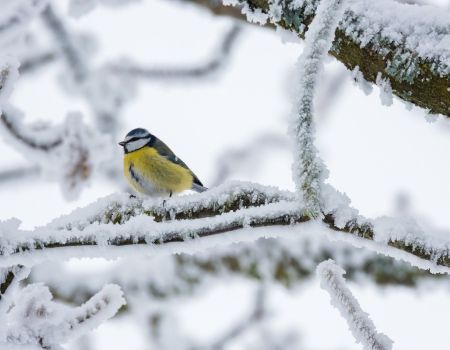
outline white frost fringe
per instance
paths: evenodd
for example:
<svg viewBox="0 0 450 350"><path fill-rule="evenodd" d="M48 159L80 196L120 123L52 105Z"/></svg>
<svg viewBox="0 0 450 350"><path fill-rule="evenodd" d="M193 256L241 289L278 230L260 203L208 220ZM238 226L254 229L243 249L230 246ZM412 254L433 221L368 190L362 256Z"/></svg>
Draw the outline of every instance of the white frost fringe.
<svg viewBox="0 0 450 350"><path fill-rule="evenodd" d="M353 335L357 342L362 344L365 350L388 350L392 349L393 341L382 333L377 333L375 326L367 313L362 310L358 302L346 285L344 277L345 271L332 260L330 259L319 264L316 270L321 282L321 288L325 290L330 294L332 306L335 306L346 320Z"/></svg>
<svg viewBox="0 0 450 350"><path fill-rule="evenodd" d="M27 286L16 293L13 305L9 311L1 317L3 323L0 335L0 349L13 345L26 347L37 345L46 349L62 349L59 345L76 338L94 329L107 320L113 317L122 306L126 304L122 291L119 286L110 284L105 286L96 294L84 304L78 307L74 308L54 301L49 289L42 284L36 283Z"/></svg>
<svg viewBox="0 0 450 350"><path fill-rule="evenodd" d="M314 145L313 106L313 100L318 78L323 66L323 61L331 46L338 23L343 14L345 0L322 0L318 6L315 17L305 37L305 48L297 63L299 75L298 80L299 91L297 93L293 121L291 127L291 133L294 139L294 152L293 179L298 190L303 196L307 209L314 217L320 213L320 189L327 175L327 170L317 154L317 150Z"/></svg>

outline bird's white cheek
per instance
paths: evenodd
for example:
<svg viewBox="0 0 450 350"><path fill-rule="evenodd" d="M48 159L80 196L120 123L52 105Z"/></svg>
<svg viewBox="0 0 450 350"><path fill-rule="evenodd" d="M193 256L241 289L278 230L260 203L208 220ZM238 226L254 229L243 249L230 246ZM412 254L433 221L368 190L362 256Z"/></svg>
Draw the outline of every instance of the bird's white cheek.
<svg viewBox="0 0 450 350"><path fill-rule="evenodd" d="M125 146L127 152L131 152L141 148L145 146L149 141L149 138L145 138L147 139L141 139L127 143Z"/></svg>

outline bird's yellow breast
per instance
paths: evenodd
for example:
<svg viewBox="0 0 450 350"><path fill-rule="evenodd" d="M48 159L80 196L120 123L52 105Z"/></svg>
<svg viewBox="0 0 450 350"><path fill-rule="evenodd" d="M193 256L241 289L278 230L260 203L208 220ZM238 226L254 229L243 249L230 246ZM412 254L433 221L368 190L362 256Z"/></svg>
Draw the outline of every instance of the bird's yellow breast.
<svg viewBox="0 0 450 350"><path fill-rule="evenodd" d="M153 187L158 192L180 192L192 188L193 178L192 173L187 169L173 162L162 156L152 147L144 147L140 149L124 155L124 174L131 186L138 192L150 194L148 188ZM131 169L139 176L134 176L130 169Z"/></svg>

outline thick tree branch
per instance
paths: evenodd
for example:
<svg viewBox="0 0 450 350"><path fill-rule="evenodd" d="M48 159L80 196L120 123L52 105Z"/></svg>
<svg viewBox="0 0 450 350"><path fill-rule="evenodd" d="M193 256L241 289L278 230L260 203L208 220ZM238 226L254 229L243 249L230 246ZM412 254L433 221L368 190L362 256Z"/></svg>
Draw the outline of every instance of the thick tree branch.
<svg viewBox="0 0 450 350"><path fill-rule="evenodd" d="M272 282L289 289L301 285L310 279L318 263L330 258L336 260L347 272L347 278L358 282L370 280L381 286L390 285L400 285L414 287L419 283L431 279L446 282L446 276L433 274L411 266L409 264L362 249L356 249L342 242L331 242L323 237L318 237L316 232L304 232L293 240L271 239L263 239L252 242L232 245L196 254L181 254L143 259L127 260L110 268L100 275L96 272L89 273L69 271L59 264L51 263L34 267L30 278L32 282L42 282L49 286L56 298L75 305L89 298L103 285L109 283L119 284L128 296L138 291L146 290L149 298L153 300L171 298L180 294L184 295L204 291L205 283L224 276L236 276L258 281ZM161 276L161 265L173 273ZM136 281L136 274L142 277Z"/></svg>
<svg viewBox="0 0 450 350"><path fill-rule="evenodd" d="M333 45L329 53L343 63L348 69L353 70L358 67L365 80L372 83L376 83L378 74L389 82L395 95L405 101L428 110L432 113L444 115L450 117L450 69L449 65L450 49L445 47L445 40L449 40L450 34L449 30L450 20L443 27L433 22L433 18L442 18L439 8L433 9L429 7L416 7L406 4L393 3L388 5L392 10L391 16L387 19L380 17L370 18L375 14L372 7L364 13L357 6L357 2L352 2L345 14L346 21L342 22L336 31ZM312 21L317 2L312 0L306 0L301 7L293 10L292 1L280 1L280 17L273 20L275 24L296 34L303 38L305 32ZM412 49L407 43L417 41L412 37L428 24L427 34L441 39L442 56L425 56L423 52ZM228 7L209 0L189 0L193 3L207 8L216 14L230 16L245 20L245 16L238 7ZM243 0L239 2L250 9L268 13L272 2L268 0ZM386 35L386 21L392 19L407 26L402 34L400 31L395 39ZM385 5L374 2L370 5L375 9ZM419 42L426 43L428 38L424 36ZM370 22L374 27L367 28L363 26ZM369 32L374 28L378 28L376 32ZM365 38L371 38L365 42ZM357 11L352 10L356 7Z"/></svg>
<svg viewBox="0 0 450 350"><path fill-rule="evenodd" d="M15 229L2 235L0 243L0 266L6 266L19 263L32 264L50 258L61 259L61 253L71 247L84 249L72 249L71 256L103 256L107 247L114 248L110 252L114 255L124 255L127 250L118 249L133 246L147 247L142 252L147 255L149 247L169 247L176 243L184 243L173 246L176 251L181 252L194 246L185 243L193 243L202 241L216 245L218 241L207 241L208 237L219 236L234 231L243 230L252 236L237 232L225 236L233 242L238 242L271 236L285 236L285 231L281 227L288 227L290 232L295 235L310 218L304 213L300 203L284 200L262 205L253 192L245 194L236 184L225 185L204 193L166 201L168 208L162 209L171 219L157 223L158 216L153 216L158 202L144 201L141 208L136 201L119 198L108 198L93 206L97 213L90 207L75 212L48 225L29 232ZM357 216L347 218L343 225L339 212L343 208L329 209L322 222L332 230L348 234L348 237L362 238L355 244L360 244L366 241L374 241L367 247L388 255L394 255L401 252L403 258L410 262L436 271L447 272L450 265L450 243L442 239L426 240L427 236L417 224L404 225L401 221L385 222L381 228L377 220L370 221ZM133 209L129 211L117 210L119 217L126 211L128 219L114 220L114 207ZM121 224L112 225L101 220L106 217ZM177 202L186 202L178 211L174 210ZM271 230L254 231L250 229L266 227ZM172 219L177 216L190 218L182 220ZM269 189L268 193L273 198L274 189ZM234 211L227 212L227 208L241 208ZM318 230L324 229L324 225L314 226ZM220 200L221 196L225 196L229 200ZM212 206L213 210L204 210ZM247 197L246 202L241 199ZM333 202L340 201L335 198Z"/></svg>

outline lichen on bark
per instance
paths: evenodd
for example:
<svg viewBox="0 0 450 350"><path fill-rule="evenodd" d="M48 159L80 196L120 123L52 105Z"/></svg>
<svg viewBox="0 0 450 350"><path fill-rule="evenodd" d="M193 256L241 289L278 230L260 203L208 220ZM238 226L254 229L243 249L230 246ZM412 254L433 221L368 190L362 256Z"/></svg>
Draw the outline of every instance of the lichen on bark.
<svg viewBox="0 0 450 350"><path fill-rule="evenodd" d="M346 34L340 26L336 31L334 43L329 53L345 65L350 71L357 67L366 81L376 83L376 76L381 72L381 78L390 82L393 94L406 102L425 109L432 114L441 114L450 118L450 73L442 73L438 68L442 66L442 62L438 62L433 59L424 59L416 52L410 51L401 43L394 43L383 40L380 33L380 39L375 43L362 45L354 38ZM316 2L310 1L308 8L304 6L294 9L291 5L293 1L281 1L281 18L275 25L293 32L302 38L314 16L311 10ZM242 20L246 20L239 7L228 7L209 0L188 0L191 2L209 8L214 14L231 16ZM260 10L265 13L269 11L271 2L267 0L241 0L240 3L246 5L253 10ZM349 20L357 23L360 19L356 17ZM273 23L267 23L267 26L274 26Z"/></svg>

